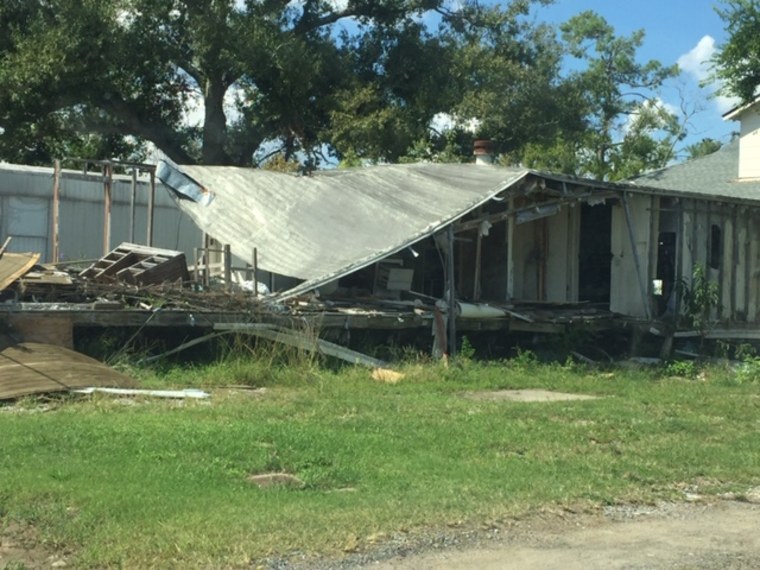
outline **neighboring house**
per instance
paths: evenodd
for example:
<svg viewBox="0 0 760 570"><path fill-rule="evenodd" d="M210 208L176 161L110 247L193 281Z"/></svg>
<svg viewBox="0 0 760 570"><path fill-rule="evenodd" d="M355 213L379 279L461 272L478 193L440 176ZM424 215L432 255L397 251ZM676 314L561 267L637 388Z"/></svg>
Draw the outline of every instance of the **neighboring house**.
<svg viewBox="0 0 760 570"><path fill-rule="evenodd" d="M53 262L53 207L54 169L50 167L35 167L0 163L0 238L3 242L9 235L13 238L7 250L15 252L40 252L42 261ZM64 171L60 180L59 231L59 261L99 258L104 253L104 183L101 173L89 173L86 178L81 172ZM140 176L135 182L135 228L131 228L132 176L114 175L112 186L112 205L109 250L127 240L145 244L149 185L148 176ZM155 246L184 252L190 261L194 256L194 249L202 244L202 233L184 214L175 207L165 188L159 187L156 191L153 229Z"/></svg>

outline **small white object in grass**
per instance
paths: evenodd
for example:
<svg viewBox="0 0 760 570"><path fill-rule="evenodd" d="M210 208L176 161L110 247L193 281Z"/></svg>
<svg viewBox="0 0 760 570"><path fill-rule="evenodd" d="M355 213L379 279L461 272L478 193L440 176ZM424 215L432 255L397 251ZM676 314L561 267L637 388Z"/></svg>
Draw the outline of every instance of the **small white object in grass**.
<svg viewBox="0 0 760 570"><path fill-rule="evenodd" d="M197 389L169 390L156 390L134 389L91 387L81 389L71 390L75 393L86 394L90 394L97 392L123 396L147 396L163 398L171 398L180 399L184 398L195 399L202 399L209 398L210 394L201 390Z"/></svg>

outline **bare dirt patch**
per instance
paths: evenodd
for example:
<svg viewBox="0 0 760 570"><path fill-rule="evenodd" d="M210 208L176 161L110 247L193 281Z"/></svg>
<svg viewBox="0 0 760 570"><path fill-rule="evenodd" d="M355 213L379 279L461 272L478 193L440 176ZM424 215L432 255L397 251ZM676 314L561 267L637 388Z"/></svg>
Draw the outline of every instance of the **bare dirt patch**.
<svg viewBox="0 0 760 570"><path fill-rule="evenodd" d="M0 518L0 570L13 569L61 568L68 566L64 555L57 555L41 545L36 533L32 527L23 527L14 523L4 523Z"/></svg>
<svg viewBox="0 0 760 570"><path fill-rule="evenodd" d="M713 504L666 504L653 507L612 507L594 515L573 515L553 520L540 518L521 521L500 533L500 538L455 549L421 552L353 566L381 570L409 570L423 568L430 570L461 570L475 568L482 570L579 570L596 569L645 570L686 569L695 570L760 569L760 505L734 501L724 501Z"/></svg>
<svg viewBox="0 0 760 570"><path fill-rule="evenodd" d="M508 401L531 402L548 402L559 401L588 400L597 399L598 397L590 395L566 393L537 389L522 389L520 390L500 390L468 392L462 394L463 397L474 400L483 401Z"/></svg>

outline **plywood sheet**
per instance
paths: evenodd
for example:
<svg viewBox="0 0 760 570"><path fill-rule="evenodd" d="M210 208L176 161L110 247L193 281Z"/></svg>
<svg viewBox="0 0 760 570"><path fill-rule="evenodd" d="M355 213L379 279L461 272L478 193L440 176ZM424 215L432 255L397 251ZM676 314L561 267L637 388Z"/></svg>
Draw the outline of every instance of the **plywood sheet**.
<svg viewBox="0 0 760 570"><path fill-rule="evenodd" d="M40 253L11 253L5 252L0 257L0 291L2 291L15 281L26 273L40 260Z"/></svg>
<svg viewBox="0 0 760 570"><path fill-rule="evenodd" d="M131 378L112 369L100 362L82 354L59 346L29 342L8 346L0 352L0 400L17 398L28 395L66 391L70 389L95 386L100 387L119 387L128 388L136 386L136 382Z"/></svg>

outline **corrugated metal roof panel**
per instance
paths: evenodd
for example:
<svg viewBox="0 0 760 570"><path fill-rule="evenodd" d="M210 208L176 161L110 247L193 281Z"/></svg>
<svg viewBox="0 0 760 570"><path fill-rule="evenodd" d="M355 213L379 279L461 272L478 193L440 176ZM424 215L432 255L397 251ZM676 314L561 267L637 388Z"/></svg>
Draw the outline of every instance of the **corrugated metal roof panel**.
<svg viewBox="0 0 760 570"><path fill-rule="evenodd" d="M257 248L259 265L262 269L307 280L305 284L291 292L307 290L366 266L432 234L508 188L527 174L525 170L458 164L411 164L381 166L349 170L325 171L302 177L259 170L232 167L182 166L181 170L214 196L212 200L199 204L185 195L177 199L178 205L205 231L224 243L230 243L234 255L251 260L253 249ZM166 184L176 172L174 167L161 162L157 176Z"/></svg>

